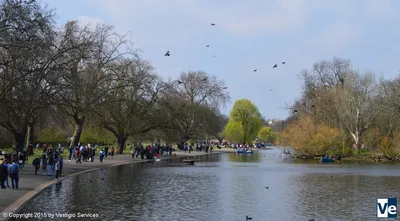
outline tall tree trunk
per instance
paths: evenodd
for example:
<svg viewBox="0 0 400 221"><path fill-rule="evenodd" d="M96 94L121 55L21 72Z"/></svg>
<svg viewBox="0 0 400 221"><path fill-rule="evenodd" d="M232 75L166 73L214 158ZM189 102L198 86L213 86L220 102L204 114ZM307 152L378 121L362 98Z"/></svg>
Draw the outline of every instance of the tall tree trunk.
<svg viewBox="0 0 400 221"><path fill-rule="evenodd" d="M119 148L118 153L121 154L122 154L125 147L125 142L126 144L127 137L123 135L119 135L117 138L118 140L118 144Z"/></svg>
<svg viewBox="0 0 400 221"><path fill-rule="evenodd" d="M73 136L70 144L70 148L76 147L78 145L82 131L83 131L83 126L84 120L79 120L81 121L76 122L76 124Z"/></svg>
<svg viewBox="0 0 400 221"><path fill-rule="evenodd" d="M34 124L32 123L28 125L27 134L26 138L27 136L26 149L28 150L28 154L33 154L34 140ZM29 146L30 144L31 146L31 147Z"/></svg>
<svg viewBox="0 0 400 221"><path fill-rule="evenodd" d="M189 138L188 136L182 136L180 140L180 143L178 145L178 149L183 149L184 145L186 142L187 140L188 142Z"/></svg>
<svg viewBox="0 0 400 221"><path fill-rule="evenodd" d="M26 132L22 132L22 133L15 132L14 135L15 150L14 148L15 153L12 153L14 154L12 155L17 154L23 150L26 136ZM15 158L17 156L13 156L15 160ZM26 131L25 129L24 131Z"/></svg>

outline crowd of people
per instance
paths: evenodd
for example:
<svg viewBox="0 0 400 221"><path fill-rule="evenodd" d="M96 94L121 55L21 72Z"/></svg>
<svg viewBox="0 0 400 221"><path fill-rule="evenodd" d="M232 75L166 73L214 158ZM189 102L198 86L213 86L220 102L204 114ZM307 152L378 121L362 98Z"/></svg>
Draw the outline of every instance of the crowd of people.
<svg viewBox="0 0 400 221"><path fill-rule="evenodd" d="M36 147L38 152L41 146L43 149L41 157L37 157L31 162L34 167L34 174L36 175L40 174L44 176L53 176L55 180L58 180L62 173L64 162L62 155L64 149L60 144L55 148L51 145L42 144L44 145L37 144ZM12 155L3 151L0 157L0 180L1 188L8 188L19 189L19 172L25 167L25 163L28 159L28 155L26 149L25 149L16 155L10 156ZM69 149L68 160L70 161L74 160L76 163L89 162L94 162L96 157L96 153L98 150L99 161L102 163L105 158L109 157L113 158L117 150L112 146L105 146L104 149L99 149L99 145L91 146L90 144L86 145L82 145L78 144L77 146ZM132 158L151 159L152 159L162 156L173 156L174 149L172 144L161 144L155 143L155 144L144 146L140 144L135 145L129 144ZM203 151L207 153L212 152L214 143L200 142L199 143L195 143L178 145L178 150L181 152ZM11 180L11 185L10 187L9 177Z"/></svg>

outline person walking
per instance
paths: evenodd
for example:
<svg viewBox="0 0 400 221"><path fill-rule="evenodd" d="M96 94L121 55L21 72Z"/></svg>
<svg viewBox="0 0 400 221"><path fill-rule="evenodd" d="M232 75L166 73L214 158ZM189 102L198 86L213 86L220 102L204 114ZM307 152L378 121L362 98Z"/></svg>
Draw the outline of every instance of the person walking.
<svg viewBox="0 0 400 221"><path fill-rule="evenodd" d="M18 164L17 165L16 160L13 160L11 165L10 166L10 175L12 184L12 188L18 190L19 188L19 174L20 168Z"/></svg>
<svg viewBox="0 0 400 221"><path fill-rule="evenodd" d="M60 172L60 160L57 160L56 164L55 162L55 168L54 166L55 170L55 180L59 180Z"/></svg>
<svg viewBox="0 0 400 221"><path fill-rule="evenodd" d="M8 180L8 176L9 174L7 169L4 165L4 159L0 159L0 185L2 189L6 189L5 182L7 178Z"/></svg>
<svg viewBox="0 0 400 221"><path fill-rule="evenodd" d="M40 160L41 162L40 158L35 158L32 163L35 168L35 173L34 171L35 175L37 175L37 172L40 168Z"/></svg>

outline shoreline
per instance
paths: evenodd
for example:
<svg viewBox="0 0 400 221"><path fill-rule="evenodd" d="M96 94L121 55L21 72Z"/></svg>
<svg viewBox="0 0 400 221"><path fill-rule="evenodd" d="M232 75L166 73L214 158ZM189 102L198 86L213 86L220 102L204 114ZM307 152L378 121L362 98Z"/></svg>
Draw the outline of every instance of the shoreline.
<svg viewBox="0 0 400 221"><path fill-rule="evenodd" d="M60 177L59 180L52 180L48 181L44 180L37 186L20 197L16 199L13 203L9 204L6 208L1 211L0 216L0 221L6 221L13 217L6 217L2 214L17 214L25 205L47 189L60 182L71 177L79 175L96 171L101 169L114 167L124 165L150 162L155 160L139 159L132 159L130 154L120 154L115 156L127 157L126 161L130 159L133 161L127 161L112 163L109 165L97 167L76 172L73 172L67 175ZM189 158L217 154L232 153L236 151L226 150L227 151L217 149L210 153L200 152L194 151L190 154L182 152L175 152L176 156L167 156L160 159L163 161L184 158ZM38 177L44 177L40 175L41 171L39 171ZM86 165L91 162L85 162ZM99 161L98 156L96 161ZM75 169L74 166L72 166L72 169ZM80 163L75 165L81 165ZM9 180L10 184L11 182L10 178ZM21 181L20 183L19 183L21 188ZM10 191L15 191L14 189ZM1 191L5 190L0 190Z"/></svg>

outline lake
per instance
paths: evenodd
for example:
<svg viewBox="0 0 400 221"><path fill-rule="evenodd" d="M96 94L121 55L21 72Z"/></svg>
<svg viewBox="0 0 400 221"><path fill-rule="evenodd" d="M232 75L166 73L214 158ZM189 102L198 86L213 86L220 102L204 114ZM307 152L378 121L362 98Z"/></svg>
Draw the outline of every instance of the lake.
<svg viewBox="0 0 400 221"><path fill-rule="evenodd" d="M376 198L400 197L400 166L393 164L355 164L351 163L335 164L321 164L316 162L293 160L280 156L281 150L273 149L271 150L262 150L252 155L222 154L197 157L195 166L182 165L180 160L124 165L72 177L52 186L27 204L19 213L35 212L84 214L89 213L100 214L95 220L178 221L234 221L246 220L246 215L252 217L252 221L280 220L287 221L291 220L296 221L313 219L318 220L386 220L376 218Z"/></svg>

